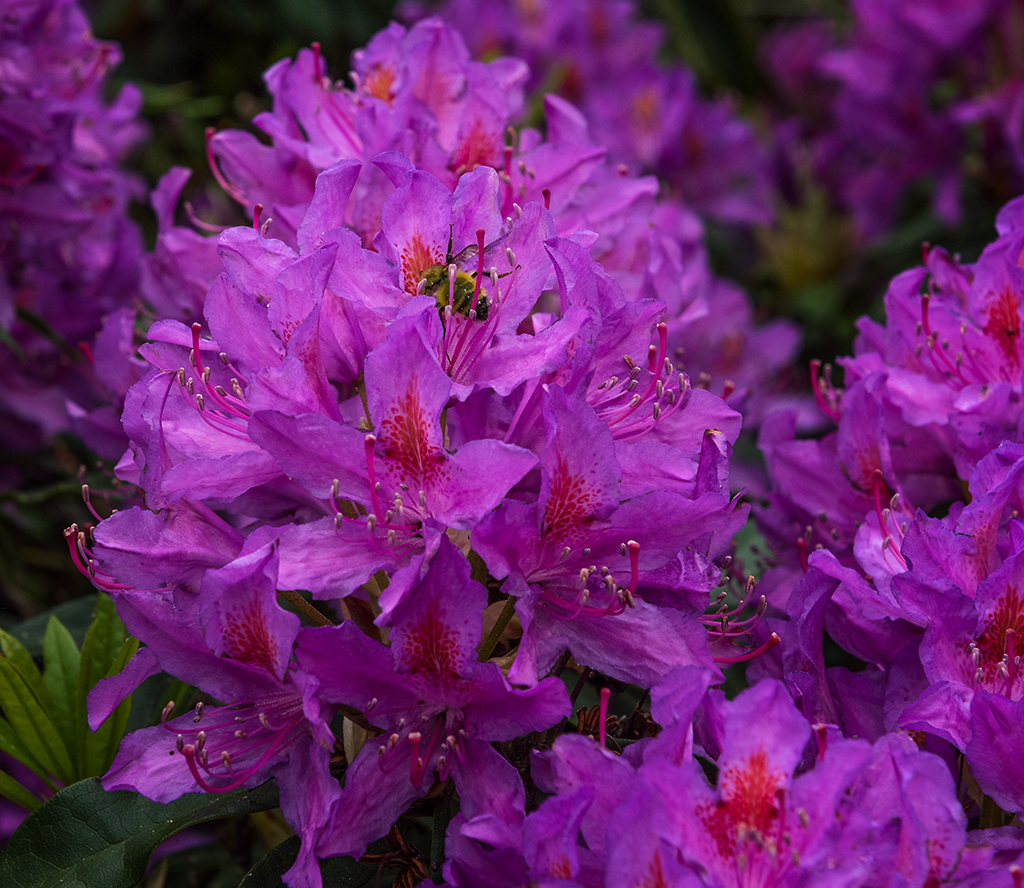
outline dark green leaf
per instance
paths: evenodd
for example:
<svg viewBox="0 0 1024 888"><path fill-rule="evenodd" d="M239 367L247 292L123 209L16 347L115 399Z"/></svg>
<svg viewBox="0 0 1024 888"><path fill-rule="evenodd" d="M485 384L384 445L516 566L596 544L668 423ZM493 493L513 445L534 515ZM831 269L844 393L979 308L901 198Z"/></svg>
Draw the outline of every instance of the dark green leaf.
<svg viewBox="0 0 1024 888"><path fill-rule="evenodd" d="M73 639L68 631L55 617L51 616L44 637L44 671L43 678L52 700L53 706L51 713L63 736L67 738L73 738L75 730L75 699L77 691L80 653Z"/></svg>
<svg viewBox="0 0 1024 888"><path fill-rule="evenodd" d="M293 836L276 847L249 872L242 881L238 888L285 888L281 876L294 864L300 845L299 836ZM334 888L362 888L375 885L378 870L376 866L361 863L351 857L337 857L321 860L320 865L324 885Z"/></svg>
<svg viewBox="0 0 1024 888"><path fill-rule="evenodd" d="M158 804L130 791L105 792L97 779L91 778L64 789L27 818L11 839L0 858L0 885L10 888L132 888L144 875L148 860L156 846L182 829L212 820L277 807L279 799L276 786L270 781L253 790L239 790L224 794L188 794L168 804Z"/></svg>
<svg viewBox="0 0 1024 888"><path fill-rule="evenodd" d="M19 738L32 752L40 763L61 782L66 785L73 782L74 769L65 744L52 720L18 670L5 658L0 658L0 703L8 720Z"/></svg>
<svg viewBox="0 0 1024 888"><path fill-rule="evenodd" d="M81 645L92 619L96 600L92 595L62 603L44 613L23 621L9 628L10 634L19 640L33 657L43 656L44 635L51 616L55 616L70 633L76 644Z"/></svg>

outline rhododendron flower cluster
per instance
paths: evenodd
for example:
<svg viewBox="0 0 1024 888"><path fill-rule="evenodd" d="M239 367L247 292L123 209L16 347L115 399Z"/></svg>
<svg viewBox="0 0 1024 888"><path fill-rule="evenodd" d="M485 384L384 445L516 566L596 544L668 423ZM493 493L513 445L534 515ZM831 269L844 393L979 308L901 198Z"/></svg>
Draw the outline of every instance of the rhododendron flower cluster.
<svg viewBox="0 0 1024 888"><path fill-rule="evenodd" d="M545 204L558 235L577 240L623 288L628 298L655 297L667 303L667 317L678 319L669 329L668 354L698 382L719 392L755 426L772 405L800 400L786 389L785 368L800 346L797 328L782 318L755 327L749 299L737 286L713 275L702 243L701 203L661 196L654 176L634 176L589 117L554 94L542 98L544 133L522 124L529 69L520 59L499 57L486 64L472 59L460 33L433 18L406 29L394 23L353 56L353 89L331 79L318 46L300 52L295 60L283 59L264 74L274 107L254 118L254 125L272 140L269 147L247 131L208 132L208 160L225 191L267 227L266 233L294 247L321 173L344 160L362 160L348 194L344 217L330 220L359 234L365 247L376 247L385 200L414 166L453 190L464 173L485 165L498 174L497 212L507 220L532 201ZM174 225L172 208L189 174L181 168L168 174L152 196L161 227L154 260L147 257L144 291L160 314L200 316L204 288L217 274L214 244L187 228ZM445 263L448 253L437 245L427 264ZM720 128L693 124L705 136ZM693 181L706 183L709 177L701 171ZM744 126L731 118L725 129ZM729 198L738 205L754 198ZM748 212L761 219L763 208Z"/></svg>
<svg viewBox="0 0 1024 888"><path fill-rule="evenodd" d="M88 503L94 520L66 529L68 552L142 645L88 693L88 722L95 730L150 678L164 672L181 682L158 721L126 735L101 785L166 804L187 793L226 794L276 781L282 815L299 839L282 878L293 888L320 888L325 858L387 859L367 849L385 835L410 853L402 831L432 815L429 880L451 886L710 886L758 888L799 885L1024 888L1024 735L1024 444L1021 440L1021 299L1024 294L1024 197L1008 203L996 221L998 236L972 264L935 246L889 286L886 324L864 319L842 383L815 363L810 374L819 416L775 384L799 343L788 321L754 327L747 294L710 272L699 214L728 213L689 194L703 166L682 158L676 175L659 166L681 130L666 125L661 148L646 157L615 117L647 87L617 77L599 29L614 25L665 103L678 99L650 58L659 33L634 24L629 5L600 2L559 8L524 4L479 18L500 46L528 56L474 58L456 27L436 17L386 28L353 56L351 86L333 80L317 44L266 71L273 107L253 121L265 139L235 129L207 133L207 157L220 187L245 210L244 226L178 225L176 208L191 171L171 169L149 197L159 226L154 251L139 259L140 309L111 313L95 346L124 400L117 481L136 496L114 511ZM744 424L759 428L769 489L753 503L730 485L730 461ZM579 107L553 94L538 103L544 120L525 120L528 92L554 76L577 83ZM761 578L749 577L734 540L756 521L768 546ZM698 129L713 142L730 126L697 102ZM99 434L110 414L79 407L76 421ZM836 427L816 440L799 436L816 420ZM424 879L424 856L396 884ZM734 160L757 181L754 161Z"/></svg>
<svg viewBox="0 0 1024 888"><path fill-rule="evenodd" d="M838 428L820 441L796 440L793 414L774 415L760 432L773 488L758 517L779 558L766 583L770 611L759 631L782 630L782 655L762 658L752 668L756 675L785 677L808 717L845 726L846 731L873 739L898 730L915 732L925 746L973 775L980 796L1010 812L1020 811L1024 784L1008 750L1023 738L1020 634L1024 629L1017 565L1021 547L1020 356L1021 269L1024 245L1019 198L1006 205L997 219L998 236L974 264L963 264L940 248L925 248L925 265L896 277L886 294L887 325L863 319L854 356L842 360L847 387L837 390L826 376L815 381L820 407ZM844 649L870 665L862 672L826 667L809 639L825 631ZM789 637L802 651L786 654Z"/></svg>
<svg viewBox="0 0 1024 888"><path fill-rule="evenodd" d="M817 177L855 221L859 237L878 238L891 225L910 187L928 180L934 213L947 222L955 224L961 212L961 188L966 173L1004 200L1024 186L1024 149L1018 125L1024 99L1019 30L1021 7L1015 0L984 0L968 4L953 4L940 0L900 3L854 0L852 26L843 38L821 20L778 29L764 45L764 57L791 116L778 127L780 146L800 164L809 159Z"/></svg>
<svg viewBox="0 0 1024 888"><path fill-rule="evenodd" d="M728 100L708 101L699 94L694 73L682 64L659 66L657 56L666 39L664 29L655 22L638 20L636 4L614 0L591 0L483 3L478 0L453 0L439 4L405 2L401 11L412 20L436 14L458 28L475 54L484 57L507 53L523 59L531 66L530 90L560 94L583 110L595 140L607 148L612 159L636 170L655 173L690 207L702 216L745 225L767 222L771 217L769 161L750 126L736 115Z"/></svg>
<svg viewBox="0 0 1024 888"><path fill-rule="evenodd" d="M232 661L226 677L188 672L192 681L230 709L198 713L199 734L181 719L130 737L104 784L166 799L193 787L216 792L290 770L283 808L304 842L290 877L295 885L316 882L316 856L361 852L437 779L454 781L464 814L517 823L525 816L522 777L487 744L554 727L570 711L563 683L548 674L567 650L576 663L622 681L650 685L679 665L699 665L720 676L714 659L743 659L751 649L733 645L747 627L701 616L721 575L717 565L747 515L728 490L728 454L740 428L740 415L673 366L668 344L695 311L664 271L672 305L635 281L628 292L591 257L598 195L651 214L650 186L601 169L603 154L584 143L576 110L552 100L551 127L566 137L543 143L527 133L500 154L502 168L458 162L458 137L446 154L433 138L405 155L391 147L367 157L369 139L337 145L318 172L309 159L314 144L284 140L264 152L266 162L310 169L311 190L300 194L301 178L254 177L279 186L249 227L226 229L215 242L222 269L205 295L203 322L158 321L140 352L152 368L127 394L123 422L131 444L117 474L141 488L147 506L117 512L88 533L68 531L72 554L100 588L110 591L144 648L124 673L93 692L99 714L157 669L184 676L189 660ZM297 63L269 75L298 115L372 111L323 79L315 52L302 52ZM405 40L401 60L412 71L451 63L459 35L436 21L384 33L366 51L394 53L388 41ZM342 703L378 739L347 748L346 788L331 787L324 747L305 786L310 735L330 747L329 719ZM473 562L496 580L504 624L515 614L518 643L501 671L480 638L486 591L470 577ZM433 121L432 129L396 118L401 133L458 131L469 110L445 99L446 80L435 78L412 109ZM343 624L302 627L274 599L274 588L337 602ZM231 144L241 133L211 137L211 155L232 194L250 202ZM475 101L469 108L489 128L504 132L506 114ZM494 70L463 60L457 76L486 85Z"/></svg>
<svg viewBox="0 0 1024 888"><path fill-rule="evenodd" d="M71 425L65 400L79 400L89 409L113 383L109 357L92 367L92 344L106 316L138 296L141 237L126 215L128 200L144 193L141 182L117 166L146 132L136 117L142 100L138 88L127 84L111 103L104 98L107 75L120 59L117 46L93 39L83 12L72 0L0 3L0 163L0 213L4 221L0 235L0 324L5 342L0 352L5 382L0 399L4 446L23 448ZM110 348L117 336L113 319L106 333Z"/></svg>

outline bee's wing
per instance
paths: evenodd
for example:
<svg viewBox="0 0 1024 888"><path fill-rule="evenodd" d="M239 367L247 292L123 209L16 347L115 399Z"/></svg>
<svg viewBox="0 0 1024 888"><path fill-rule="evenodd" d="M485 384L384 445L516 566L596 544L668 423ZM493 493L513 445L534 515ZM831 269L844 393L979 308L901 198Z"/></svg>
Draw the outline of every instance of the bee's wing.
<svg viewBox="0 0 1024 888"><path fill-rule="evenodd" d="M475 259L478 253L478 248L476 244L470 244L456 256L451 261L461 269L468 263Z"/></svg>

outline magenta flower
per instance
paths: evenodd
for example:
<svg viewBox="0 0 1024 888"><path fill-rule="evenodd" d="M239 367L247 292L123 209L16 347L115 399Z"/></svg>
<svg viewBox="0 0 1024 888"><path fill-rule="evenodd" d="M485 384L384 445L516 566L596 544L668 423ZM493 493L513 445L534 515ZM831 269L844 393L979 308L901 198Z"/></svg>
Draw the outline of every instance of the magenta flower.
<svg viewBox="0 0 1024 888"><path fill-rule="evenodd" d="M282 533L283 574L318 596L332 597L349 592L378 570L398 568L423 547L423 527L426 523L470 530L537 463L529 451L494 440L475 440L462 445L454 455L445 448L440 419L452 393L452 383L423 337L419 315L410 315L392 323L385 341L367 357L365 380L370 433L345 426L322 414L309 413L291 417L275 411L257 411L249 426L260 446L277 460L288 476L300 482L313 496L327 501L331 517L314 523L290 527ZM363 518L344 514L338 502L356 502L367 511ZM305 552L318 547L325 574L310 568Z"/></svg>
<svg viewBox="0 0 1024 888"><path fill-rule="evenodd" d="M66 400L78 402L80 413L94 409L108 397L89 367L90 347L107 313L129 306L138 295L142 237L127 215L128 202L144 193L139 180L118 166L146 133L138 118L142 93L129 84L109 103L105 97L106 77L121 59L117 45L94 39L82 9L74 0L32 0L5 4L0 31L0 54L6 62L0 74L0 215L7 221L0 233L0 325L8 342L0 351L0 365L6 382L0 398L4 446L28 450L39 439L70 428ZM81 343L87 360L69 361L68 357Z"/></svg>
<svg viewBox="0 0 1024 888"><path fill-rule="evenodd" d="M614 677L646 684L657 680L675 664L711 665L704 630L686 613L688 595L706 602L709 586L691 590L674 583L677 609L659 608L643 600L643 573L667 567L682 571L676 560L685 545L706 551L712 535L729 527L733 509L726 490L706 490L691 482L686 496L666 490L630 490L628 501L619 494L624 475L610 431L587 403L568 398L561 390L551 386L543 399L547 442L542 454L540 496L535 504L508 501L478 525L472 543L494 576L508 577L505 590L516 597L525 632L511 675L531 684L550 667L567 646L580 661Z"/></svg>
<svg viewBox="0 0 1024 888"><path fill-rule="evenodd" d="M152 665L100 683L90 696L91 721L98 723L120 699L144 678L160 668L202 689L224 705L197 705L195 712L128 735L103 782L106 789L133 789L156 801L167 802L189 791L225 792L239 786L256 786L271 776L278 778L284 815L304 840L299 858L287 875L290 886L320 888L320 875L315 846L341 791L329 772L329 756L336 739L328 726L333 713L319 694L317 677L292 664L292 646L308 629L300 630L298 618L277 605L277 550L272 543L205 574L198 594L133 592L119 597L119 611L132 633L147 640L137 657Z"/></svg>
<svg viewBox="0 0 1024 888"><path fill-rule="evenodd" d="M299 642L299 666L320 676L320 692L329 701L358 707L384 734L366 743L349 767L331 833L319 846L320 855L361 854L368 842L383 834L410 802L429 791L435 775L442 781L451 776L458 790L464 815L470 818L487 813L509 823L521 822L526 797L518 773L490 744L550 727L569 712L567 692L559 679L545 679L528 690L512 689L495 663L478 663L476 649L481 637L480 615L486 602L486 591L470 578L470 564L444 536L431 560L420 569L422 578L390 613L389 650L361 633L352 623L310 630Z"/></svg>

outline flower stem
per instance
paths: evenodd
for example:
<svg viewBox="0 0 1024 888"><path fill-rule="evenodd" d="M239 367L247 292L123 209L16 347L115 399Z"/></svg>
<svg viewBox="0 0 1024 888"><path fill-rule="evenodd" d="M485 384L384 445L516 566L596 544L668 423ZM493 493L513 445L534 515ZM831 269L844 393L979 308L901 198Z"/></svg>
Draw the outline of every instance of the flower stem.
<svg viewBox="0 0 1024 888"><path fill-rule="evenodd" d="M509 597L490 632L478 648L479 660L484 661L488 659L496 646L515 611L515 598Z"/></svg>
<svg viewBox="0 0 1024 888"><path fill-rule="evenodd" d="M305 600L299 593L293 590L278 590L278 594L291 604L304 616L317 626L335 625L333 621L318 610L310 603Z"/></svg>

